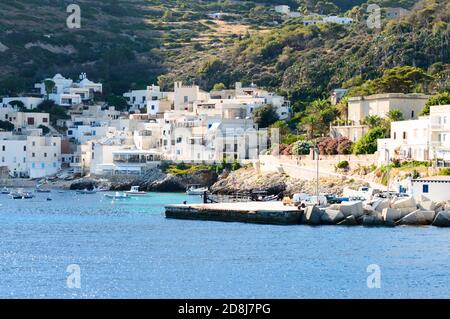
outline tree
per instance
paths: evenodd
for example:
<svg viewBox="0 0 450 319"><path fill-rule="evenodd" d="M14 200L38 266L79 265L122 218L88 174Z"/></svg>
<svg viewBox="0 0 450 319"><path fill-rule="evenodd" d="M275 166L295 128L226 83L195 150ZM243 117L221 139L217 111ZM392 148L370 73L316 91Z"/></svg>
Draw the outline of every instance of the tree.
<svg viewBox="0 0 450 319"><path fill-rule="evenodd" d="M0 130L8 131L12 131L14 130L14 126L11 122L7 121L0 120Z"/></svg>
<svg viewBox="0 0 450 319"><path fill-rule="evenodd" d="M353 153L357 155L360 154L372 154L376 152L377 150L377 140L385 137L386 132L384 128L380 127L376 127L371 129L356 142L353 146Z"/></svg>
<svg viewBox="0 0 450 319"><path fill-rule="evenodd" d="M14 100L8 103L8 104L15 108L19 111L22 112L20 111L25 111L26 109L26 108L23 102L18 100Z"/></svg>
<svg viewBox="0 0 450 319"><path fill-rule="evenodd" d="M286 122L282 120L277 120L277 121L270 125L270 129L278 129L279 136L280 138L280 142L284 142L285 137L289 134L290 130ZM287 144L289 144L288 142Z"/></svg>
<svg viewBox="0 0 450 319"><path fill-rule="evenodd" d="M450 104L450 92L443 92L438 94L437 94L430 97L426 103L421 113L421 115L429 115L430 113L430 107L436 105L445 105Z"/></svg>
<svg viewBox="0 0 450 319"><path fill-rule="evenodd" d="M123 96L119 96L113 95L112 94L107 97L107 101L108 105L113 106L114 106L116 110L121 111L125 111L128 109L128 105L127 101Z"/></svg>
<svg viewBox="0 0 450 319"><path fill-rule="evenodd" d="M430 82L433 78L425 73L426 72L419 68L408 66L404 66L402 67L396 67L385 71L382 77L375 80L373 83L376 93L410 93L416 90L420 86L421 91L426 91L426 84Z"/></svg>
<svg viewBox="0 0 450 319"><path fill-rule="evenodd" d="M403 113L398 109L391 109L386 115L389 120L393 122L396 121L401 121L405 118L403 118Z"/></svg>
<svg viewBox="0 0 450 319"><path fill-rule="evenodd" d="M368 115L363 119L362 124L365 125L369 126L369 128L374 128L380 126L383 120L380 116L376 115Z"/></svg>
<svg viewBox="0 0 450 319"><path fill-rule="evenodd" d="M54 81L50 80L45 80L44 83L47 99L48 101L50 93L52 93L55 86L56 85Z"/></svg>
<svg viewBox="0 0 450 319"><path fill-rule="evenodd" d="M256 109L253 116L254 118L254 122L259 125L257 126L260 128L266 128L273 124L274 123L279 120L278 114L276 113L275 108L271 105L266 105Z"/></svg>
<svg viewBox="0 0 450 319"><path fill-rule="evenodd" d="M213 91L218 91L225 90L226 88L225 84L221 83L216 83L213 87Z"/></svg>
<svg viewBox="0 0 450 319"><path fill-rule="evenodd" d="M50 131L50 130L47 126L43 125L39 125L38 128L42 129L42 131L43 135L47 135Z"/></svg>
<svg viewBox="0 0 450 319"><path fill-rule="evenodd" d="M303 117L300 122L300 127L305 127L307 131L309 139L312 139L323 134L327 133L328 128L330 124L336 117L337 112L336 108L332 106L329 100L320 99L314 101L307 106Z"/></svg>

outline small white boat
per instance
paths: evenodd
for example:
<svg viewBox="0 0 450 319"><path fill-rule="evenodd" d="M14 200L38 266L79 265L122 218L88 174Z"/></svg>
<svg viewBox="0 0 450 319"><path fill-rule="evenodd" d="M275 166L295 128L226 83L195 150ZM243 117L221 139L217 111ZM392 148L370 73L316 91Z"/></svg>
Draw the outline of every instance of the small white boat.
<svg viewBox="0 0 450 319"><path fill-rule="evenodd" d="M113 194L105 194L104 196L106 197L114 200L129 199L130 197L129 195L125 193L116 192Z"/></svg>
<svg viewBox="0 0 450 319"><path fill-rule="evenodd" d="M142 196L147 194L146 192L142 191L139 190L139 186L132 186L130 190L125 192L125 194L129 195L130 196Z"/></svg>
<svg viewBox="0 0 450 319"><path fill-rule="evenodd" d="M22 189L19 189L15 191L9 193L9 196L13 199L30 199L34 197L34 196L32 193L23 191Z"/></svg>
<svg viewBox="0 0 450 319"><path fill-rule="evenodd" d="M1 194L10 194L10 190L6 187L3 187L1 190Z"/></svg>
<svg viewBox="0 0 450 319"><path fill-rule="evenodd" d="M186 194L189 195L202 195L206 192L208 192L208 187L197 185L188 185L186 190Z"/></svg>

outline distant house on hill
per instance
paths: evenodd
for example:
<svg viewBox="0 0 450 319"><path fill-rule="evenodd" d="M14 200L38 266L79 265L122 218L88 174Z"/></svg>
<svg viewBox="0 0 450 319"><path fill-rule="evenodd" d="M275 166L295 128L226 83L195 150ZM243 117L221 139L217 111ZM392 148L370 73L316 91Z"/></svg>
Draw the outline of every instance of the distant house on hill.
<svg viewBox="0 0 450 319"><path fill-rule="evenodd" d="M385 17L388 19L396 19L401 17L404 16L410 12L409 10L399 7L387 7L382 9L385 11Z"/></svg>

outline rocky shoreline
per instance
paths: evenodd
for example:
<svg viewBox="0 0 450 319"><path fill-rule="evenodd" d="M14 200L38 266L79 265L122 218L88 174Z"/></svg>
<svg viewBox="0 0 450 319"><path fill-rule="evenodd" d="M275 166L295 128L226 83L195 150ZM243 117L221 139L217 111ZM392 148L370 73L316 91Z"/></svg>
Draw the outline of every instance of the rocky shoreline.
<svg viewBox="0 0 450 319"><path fill-rule="evenodd" d="M217 180L218 176L215 172L208 170L200 170L194 173L179 175L167 174L158 169L148 171L145 175L133 177L127 176L112 176L106 179L103 177L97 176L91 176L77 180L71 183L69 188L72 190L78 190L100 188L115 191L120 191L129 190L133 186L139 186L141 190L145 191L164 192L184 192L189 184L196 184L205 185L209 187L213 185Z"/></svg>
<svg viewBox="0 0 450 319"><path fill-rule="evenodd" d="M265 191L270 195L274 195L291 196L296 193L303 193L314 194L316 191L316 182L293 178L285 174L279 173L261 174L252 168L243 168L233 172L222 174L217 182L211 186L210 191L214 194L227 195L240 192ZM335 177L337 178L320 178L319 191L322 193L331 193L341 196L343 191L344 187L349 187L353 189L357 189L362 186L368 186L368 183L363 182L349 178L344 179Z"/></svg>

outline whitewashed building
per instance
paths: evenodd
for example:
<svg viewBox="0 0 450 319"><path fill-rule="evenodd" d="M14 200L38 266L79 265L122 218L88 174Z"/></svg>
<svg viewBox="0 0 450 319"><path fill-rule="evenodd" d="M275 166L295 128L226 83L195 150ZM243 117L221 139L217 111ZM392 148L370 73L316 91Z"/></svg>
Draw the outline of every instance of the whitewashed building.
<svg viewBox="0 0 450 319"><path fill-rule="evenodd" d="M102 93L103 88L101 83L96 83L89 80L84 73L80 75L80 81L75 83L72 79L64 78L61 74L57 74L52 78L48 78L40 83L36 83L35 88L40 90L40 94L43 96L48 96L49 99L54 101L57 105L66 106L71 106L80 104L84 101L91 100L96 93ZM54 86L51 92L47 92L45 84L46 81L53 81Z"/></svg>
<svg viewBox="0 0 450 319"><path fill-rule="evenodd" d="M441 202L450 200L450 176L434 176L425 178L415 179L411 181L412 195L416 200L420 200L424 197L435 202Z"/></svg>
<svg viewBox="0 0 450 319"><path fill-rule="evenodd" d="M2 99L2 106L5 108L9 106L7 105L11 105L11 101L12 102L18 101L22 103L26 109L32 110L34 109L45 100L41 99L43 98L33 97L6 97Z"/></svg>

